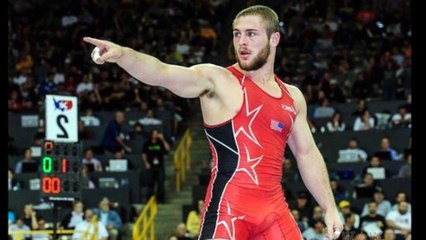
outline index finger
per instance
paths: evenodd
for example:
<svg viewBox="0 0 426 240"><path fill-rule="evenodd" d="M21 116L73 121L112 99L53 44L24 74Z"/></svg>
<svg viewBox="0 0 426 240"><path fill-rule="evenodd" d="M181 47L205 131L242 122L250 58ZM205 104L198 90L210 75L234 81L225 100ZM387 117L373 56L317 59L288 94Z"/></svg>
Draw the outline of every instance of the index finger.
<svg viewBox="0 0 426 240"><path fill-rule="evenodd" d="M89 37L84 37L83 40L84 41L88 43L92 44L100 48L102 47L103 43L103 41L101 40Z"/></svg>

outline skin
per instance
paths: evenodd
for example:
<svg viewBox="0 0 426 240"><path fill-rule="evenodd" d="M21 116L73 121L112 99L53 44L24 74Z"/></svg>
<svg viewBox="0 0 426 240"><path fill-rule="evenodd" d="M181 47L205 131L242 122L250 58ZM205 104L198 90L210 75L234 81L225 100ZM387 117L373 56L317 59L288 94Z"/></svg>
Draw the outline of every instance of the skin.
<svg viewBox="0 0 426 240"><path fill-rule="evenodd" d="M189 98L199 97L204 122L209 125L220 124L234 117L243 104L243 92L237 78L225 68L211 64L201 64L190 67L185 67L167 64L152 56L137 52L132 49L107 41L86 37L84 41L100 48L101 56L96 63L101 64L108 62L117 64L138 80L149 85L165 87L180 97ZM298 88L285 84L294 101L297 113L292 132L288 139L288 144L296 158L298 167L305 184L325 213L325 221L327 228L327 236L332 236L334 231L341 232L343 227L341 223L330 186L327 170L322 156L314 141L307 122L307 106L303 95ZM280 40L280 32L274 32L268 37L261 17L257 15L247 15L234 20L233 27L233 44L237 60L235 67L271 96L280 97L282 93L274 78L274 61L277 47ZM259 67L261 61L266 57L265 63ZM266 47L270 47L268 56L267 51Z"/></svg>

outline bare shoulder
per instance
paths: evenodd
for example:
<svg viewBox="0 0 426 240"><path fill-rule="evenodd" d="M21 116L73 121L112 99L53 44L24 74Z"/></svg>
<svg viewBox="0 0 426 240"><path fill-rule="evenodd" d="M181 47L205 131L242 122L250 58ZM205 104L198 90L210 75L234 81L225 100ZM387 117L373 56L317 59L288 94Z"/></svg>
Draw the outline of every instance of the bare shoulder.
<svg viewBox="0 0 426 240"><path fill-rule="evenodd" d="M225 68L224 67L209 63L203 63L205 64L200 64L192 66L191 68L197 71L206 77L211 80L220 79L221 79L228 76L230 72Z"/></svg>
<svg viewBox="0 0 426 240"><path fill-rule="evenodd" d="M290 94L294 101L295 107L297 111L297 113L304 112L306 111L306 103L305 98L303 94L299 88L293 85L288 84L284 83L284 84L290 93Z"/></svg>

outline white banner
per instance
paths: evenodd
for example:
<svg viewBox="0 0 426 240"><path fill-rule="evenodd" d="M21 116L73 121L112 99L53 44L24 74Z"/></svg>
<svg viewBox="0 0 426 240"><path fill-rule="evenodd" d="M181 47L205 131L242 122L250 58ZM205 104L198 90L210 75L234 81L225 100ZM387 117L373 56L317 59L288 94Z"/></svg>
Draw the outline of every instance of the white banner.
<svg viewBox="0 0 426 240"><path fill-rule="evenodd" d="M57 142L78 142L78 110L77 97L72 96L52 95L46 95L45 106L46 122L45 126L46 130L46 139L51 140Z"/></svg>

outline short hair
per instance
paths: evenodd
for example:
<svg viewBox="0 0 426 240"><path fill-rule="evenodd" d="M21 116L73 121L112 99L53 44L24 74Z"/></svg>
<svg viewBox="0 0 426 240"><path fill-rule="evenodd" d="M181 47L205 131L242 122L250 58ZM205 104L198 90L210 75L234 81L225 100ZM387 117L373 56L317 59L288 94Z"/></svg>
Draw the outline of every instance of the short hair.
<svg viewBox="0 0 426 240"><path fill-rule="evenodd" d="M279 30L279 21L278 16L274 10L266 6L260 5L255 5L250 7L249 7L242 10L237 14L233 22L234 23L238 18L246 16L251 16L256 15L260 16L265 23L266 30L268 37L270 37L272 33L280 31Z"/></svg>

